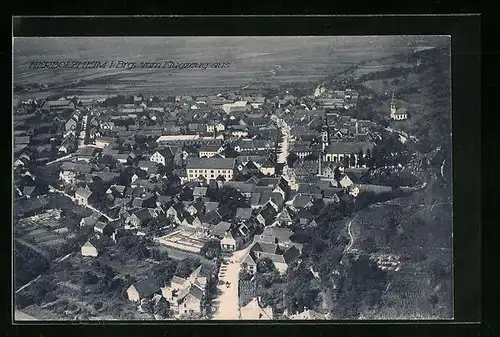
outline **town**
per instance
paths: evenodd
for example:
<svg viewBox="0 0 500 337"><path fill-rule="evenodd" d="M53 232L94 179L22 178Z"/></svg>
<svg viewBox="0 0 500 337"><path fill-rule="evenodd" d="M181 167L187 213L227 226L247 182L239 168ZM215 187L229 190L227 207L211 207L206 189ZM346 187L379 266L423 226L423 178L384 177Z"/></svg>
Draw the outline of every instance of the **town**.
<svg viewBox="0 0 500 337"><path fill-rule="evenodd" d="M385 95L385 116L377 120L359 118L360 107L367 107L372 97L365 89L347 84L335 86L320 84L308 95L294 94L291 88L273 96L258 90L237 90L204 96L161 96L141 94L61 95L21 101L14 109L14 187L15 293L16 315L41 320L260 320L281 319L304 320L333 319L332 298L347 302L346 295L335 295L345 282L334 282L357 264L365 266L373 279L384 278L387 273L400 273L408 256L370 249L379 241L375 236L355 243L357 211L423 190L430 181L423 163L428 159L415 151L407 144L419 142L416 137L398 129L398 124L413 119L412 111L399 101L394 91ZM383 226L388 241L398 236L402 227L394 221ZM324 277L333 280L329 289L325 288ZM328 261L322 258L330 248ZM392 285L386 282L380 292ZM371 252L365 259L362 250Z"/></svg>

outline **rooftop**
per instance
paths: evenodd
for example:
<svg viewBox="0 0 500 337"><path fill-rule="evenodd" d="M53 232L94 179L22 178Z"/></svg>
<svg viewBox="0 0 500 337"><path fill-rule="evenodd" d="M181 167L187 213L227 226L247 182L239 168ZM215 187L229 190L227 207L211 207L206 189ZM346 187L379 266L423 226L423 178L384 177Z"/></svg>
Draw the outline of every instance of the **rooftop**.
<svg viewBox="0 0 500 337"><path fill-rule="evenodd" d="M235 158L189 158L186 168L189 169L233 169L235 164Z"/></svg>

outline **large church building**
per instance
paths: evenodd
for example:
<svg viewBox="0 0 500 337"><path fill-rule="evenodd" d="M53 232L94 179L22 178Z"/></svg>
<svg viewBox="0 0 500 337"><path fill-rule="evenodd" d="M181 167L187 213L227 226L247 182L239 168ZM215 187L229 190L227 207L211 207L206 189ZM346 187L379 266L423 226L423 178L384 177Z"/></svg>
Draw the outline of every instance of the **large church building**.
<svg viewBox="0 0 500 337"><path fill-rule="evenodd" d="M322 158L324 162L334 162L343 163L347 162L349 167L358 166L360 152L362 152L364 158L368 150L370 151L374 148L374 144L370 142L352 142L340 141L338 142L332 142L323 152L323 158Z"/></svg>

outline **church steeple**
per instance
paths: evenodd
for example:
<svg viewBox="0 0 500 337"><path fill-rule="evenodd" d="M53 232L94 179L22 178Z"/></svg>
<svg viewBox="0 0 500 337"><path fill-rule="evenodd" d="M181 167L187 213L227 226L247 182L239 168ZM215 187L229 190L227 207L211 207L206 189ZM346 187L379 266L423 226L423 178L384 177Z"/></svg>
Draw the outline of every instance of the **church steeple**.
<svg viewBox="0 0 500 337"><path fill-rule="evenodd" d="M326 151L324 150L329 146L330 142L330 135L327 117L325 114L324 122L322 128L322 151Z"/></svg>
<svg viewBox="0 0 500 337"><path fill-rule="evenodd" d="M394 93L393 91L392 96L390 107L390 118L392 119L396 113L396 106L394 98Z"/></svg>

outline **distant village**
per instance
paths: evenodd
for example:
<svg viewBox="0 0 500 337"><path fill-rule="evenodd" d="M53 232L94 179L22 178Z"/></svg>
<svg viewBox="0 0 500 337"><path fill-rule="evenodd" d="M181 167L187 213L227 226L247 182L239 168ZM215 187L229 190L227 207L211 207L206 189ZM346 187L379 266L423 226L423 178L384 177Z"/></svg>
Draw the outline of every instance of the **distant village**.
<svg viewBox="0 0 500 337"><path fill-rule="evenodd" d="M175 275L168 283L157 279L149 272L138 273L132 282L125 283L124 296L139 313L159 319L187 319L208 317L206 302L213 282L228 291L237 286L230 276L224 282L224 273L239 273L242 268L255 275L259 259L270 259L280 274L299 262L304 245L293 240L294 234L318 225L316 219L319 212L330 204L353 201L362 193L368 191L379 193L394 190L391 186L363 181L362 175L374 165L376 146L387 130L372 121L354 118L348 114L365 97L352 88L330 90L320 85L310 96L296 97L287 92L275 97L229 93L210 96L181 96L163 97L140 95L129 97L117 95L74 95L44 100L29 100L21 102L14 111L14 190L15 236L22 243L44 253L52 252L51 259L63 263L78 258L78 263L87 264L102 256L112 260L116 246L126 246L124 238L132 236L147 241L152 250L168 252L169 256L196 256L208 261L181 276ZM239 319L273 319L273 309L260 305L260 300L256 298L236 311ZM397 121L409 119L408 111L395 105L393 96L386 118ZM301 312L287 314L288 319L327 319L329 315L305 309ZM54 198L62 198L82 211L74 220L75 226L67 226L68 206L53 202ZM49 310L33 303L22 311L36 317L47 315ZM382 268L398 268L397 257L378 258ZM165 302L171 313L162 315L155 308ZM235 252L241 252L240 264L230 258ZM207 254L208 248L220 253L221 259ZM387 165L399 170L403 165L392 163ZM71 240L76 251L65 248Z"/></svg>

